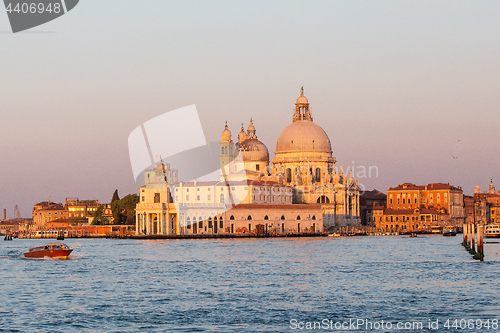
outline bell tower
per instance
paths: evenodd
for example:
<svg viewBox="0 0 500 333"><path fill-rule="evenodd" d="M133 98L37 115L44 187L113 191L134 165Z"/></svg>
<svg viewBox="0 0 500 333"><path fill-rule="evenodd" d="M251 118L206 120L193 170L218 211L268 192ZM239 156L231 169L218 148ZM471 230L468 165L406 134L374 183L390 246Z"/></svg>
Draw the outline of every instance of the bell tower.
<svg viewBox="0 0 500 333"><path fill-rule="evenodd" d="M230 172L230 165L233 158L233 151L234 143L231 139L231 133L228 127L226 121L225 129L222 131L221 140L219 143L220 147L220 158L221 180L224 180L224 174L227 176Z"/></svg>

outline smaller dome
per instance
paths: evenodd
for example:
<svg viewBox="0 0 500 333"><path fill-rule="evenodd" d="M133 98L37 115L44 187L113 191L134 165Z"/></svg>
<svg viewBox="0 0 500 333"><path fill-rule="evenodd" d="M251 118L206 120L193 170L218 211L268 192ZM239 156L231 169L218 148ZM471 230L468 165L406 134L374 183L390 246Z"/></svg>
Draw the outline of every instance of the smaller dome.
<svg viewBox="0 0 500 333"><path fill-rule="evenodd" d="M301 95L297 98L296 103L297 104L307 104L309 103L307 98L303 95Z"/></svg>
<svg viewBox="0 0 500 333"><path fill-rule="evenodd" d="M249 138L239 144L239 147L245 162L250 161L262 161L269 162L269 152L267 148L260 140L253 138Z"/></svg>
<svg viewBox="0 0 500 333"><path fill-rule="evenodd" d="M221 141L226 142L230 142L231 140L231 133L228 127L226 122L225 128L222 132L221 139Z"/></svg>
<svg viewBox="0 0 500 333"><path fill-rule="evenodd" d="M242 123L241 129L238 135L238 142L240 142L240 143L244 141L248 138L247 135L244 130L243 124Z"/></svg>

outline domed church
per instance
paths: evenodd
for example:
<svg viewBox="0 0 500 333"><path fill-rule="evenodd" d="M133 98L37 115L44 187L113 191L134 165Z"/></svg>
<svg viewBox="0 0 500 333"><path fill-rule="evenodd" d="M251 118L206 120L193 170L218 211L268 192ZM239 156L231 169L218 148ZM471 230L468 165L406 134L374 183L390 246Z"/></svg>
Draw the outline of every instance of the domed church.
<svg viewBox="0 0 500 333"><path fill-rule="evenodd" d="M314 123L308 99L304 95L303 86L300 95L296 100L292 123L285 128L280 135L276 144L275 156L270 167L268 148L258 140L252 118L245 133L243 125L238 135L238 142L234 143L231 139L231 134L226 123L220 143L221 152L220 157L221 179L241 180L245 179L277 182L294 188L293 202L298 204L305 203L316 203L321 204L323 212L323 223L325 227L353 225L359 225L359 181L353 179L352 170L348 177L344 175L342 167L337 173L336 160L332 155L331 141L326 133L318 124Z"/></svg>

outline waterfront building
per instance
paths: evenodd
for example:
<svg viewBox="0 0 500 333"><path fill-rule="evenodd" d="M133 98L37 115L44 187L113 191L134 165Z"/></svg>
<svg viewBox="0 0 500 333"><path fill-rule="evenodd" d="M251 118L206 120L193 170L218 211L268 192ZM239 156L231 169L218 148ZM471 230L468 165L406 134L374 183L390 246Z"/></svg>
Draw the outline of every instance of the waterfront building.
<svg viewBox="0 0 500 333"><path fill-rule="evenodd" d="M15 219L13 220L9 220L5 219L5 220L0 221L0 234L3 235L9 234L13 234L19 231L22 221L20 220Z"/></svg>
<svg viewBox="0 0 500 333"><path fill-rule="evenodd" d="M102 205L96 200L80 200L77 198L66 198L65 205L49 201L45 201L38 203L33 206L33 221L35 230L42 230L48 227L48 223L58 220L61 221L68 221L67 223L83 225L81 224L89 224L92 222L93 216L98 207ZM109 221L113 220L110 204L102 204L104 207L103 217L106 217Z"/></svg>
<svg viewBox="0 0 500 333"><path fill-rule="evenodd" d="M360 196L360 203L361 225L374 226L375 219L373 209L375 208L379 211L380 207L384 208L386 205L387 198L386 194L375 189L371 191L367 191L363 192Z"/></svg>
<svg viewBox="0 0 500 333"><path fill-rule="evenodd" d="M47 223L59 219L65 219L69 218L69 211L61 204L54 203L50 201L46 201L35 204L33 208L33 221L36 229L41 230L46 228Z"/></svg>
<svg viewBox="0 0 500 333"><path fill-rule="evenodd" d="M465 203L466 222L480 225L491 224L500 224L500 194L496 190L493 181L491 180L487 191L482 193L479 184L476 185L473 197L469 196L464 199Z"/></svg>
<svg viewBox="0 0 500 333"><path fill-rule="evenodd" d="M98 200L80 200L77 198L66 198L65 205L69 213L69 218L73 218L86 219L92 218L95 212L100 205Z"/></svg>
<svg viewBox="0 0 500 333"><path fill-rule="evenodd" d="M434 183L423 186L418 186L411 183L404 183L387 191L387 208L377 207L377 218L375 222L376 228L382 231L393 232L424 230L429 230L434 226L442 227L448 225L462 228L465 219L464 210L464 199L462 189L449 184L439 183Z"/></svg>

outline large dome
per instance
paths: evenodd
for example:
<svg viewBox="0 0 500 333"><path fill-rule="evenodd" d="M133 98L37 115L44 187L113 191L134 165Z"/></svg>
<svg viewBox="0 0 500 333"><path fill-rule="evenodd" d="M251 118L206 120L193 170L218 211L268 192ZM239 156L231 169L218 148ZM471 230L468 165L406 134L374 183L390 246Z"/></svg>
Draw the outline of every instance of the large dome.
<svg viewBox="0 0 500 333"><path fill-rule="evenodd" d="M249 138L240 143L239 146L244 161L264 161L269 162L269 152L266 146L259 140L255 138Z"/></svg>
<svg viewBox="0 0 500 333"><path fill-rule="evenodd" d="M291 151L311 151L332 152L330 140L324 130L320 126L309 120L305 120L303 121L296 121L286 127L279 136L276 146L276 153Z"/></svg>

